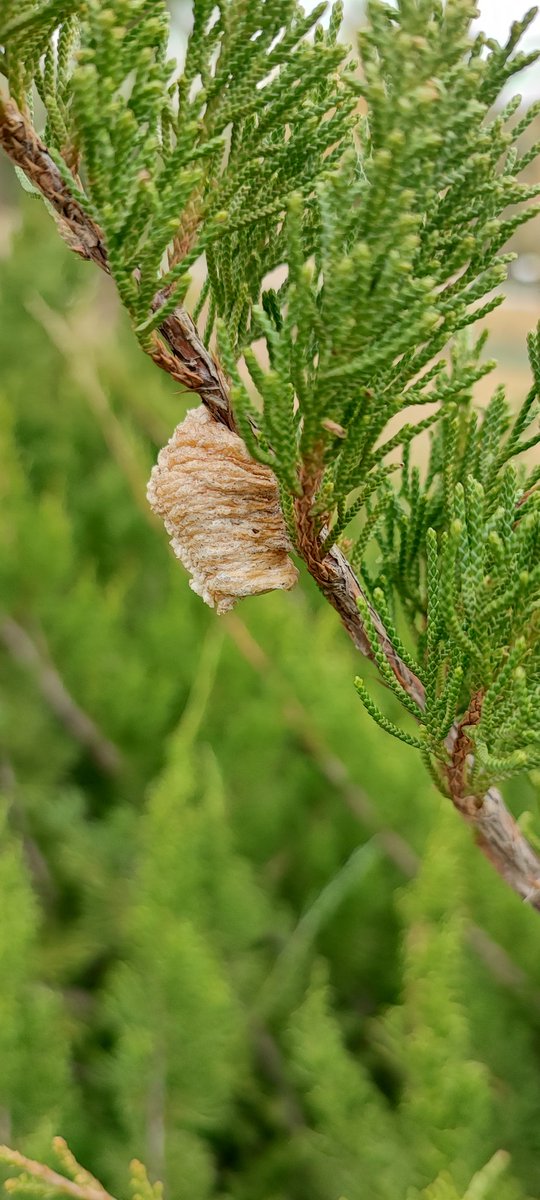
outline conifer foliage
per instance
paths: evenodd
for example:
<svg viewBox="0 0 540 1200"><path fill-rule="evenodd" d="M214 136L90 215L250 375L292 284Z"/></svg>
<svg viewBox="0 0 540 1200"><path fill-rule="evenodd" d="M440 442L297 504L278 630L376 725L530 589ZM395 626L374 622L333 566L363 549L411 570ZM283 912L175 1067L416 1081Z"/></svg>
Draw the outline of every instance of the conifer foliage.
<svg viewBox="0 0 540 1200"><path fill-rule="evenodd" d="M467 329L501 303L511 234L540 210L521 174L539 148L522 151L522 137L539 108L499 100L511 77L535 58L517 48L535 10L514 24L505 46L471 32L471 0L371 0L355 56L339 39L341 3L306 14L296 0L195 0L184 65L170 61L168 11L160 0L9 0L0 14L0 140L25 189L43 199L67 245L111 276L142 350L244 441L251 456L275 474L290 544L397 705L379 706L371 678L355 678L364 709L384 731L418 751L437 786L467 820L491 863L529 906L540 909L540 858L504 803L496 785L540 766L540 521L538 469L527 455L539 442L540 331L529 334L531 386L516 414L499 387L479 416L473 388L493 367ZM138 894L117 937L129 945L127 960L108 981L106 1010L117 1048L111 1088L127 1144L145 1138L150 1156L170 1181L190 1163L185 1200L222 1194L208 1143L232 1123L237 1145L247 1136L236 1106L252 1094L251 1066L245 1050L267 998L266 899L227 834L219 769L193 749L202 697L195 695L150 802L138 849ZM448 1019L434 1020L437 1000L414 938L406 951L401 1008L382 1021L377 1035L394 1056L408 1031L395 1120L370 1078L354 1070L320 970L303 990L293 972L287 1031L276 1055L272 1029L261 1037L274 1077L284 1074L303 1115L288 1172L298 1172L297 1195L393 1197L404 1179L410 1195L442 1200L517 1193L503 1181L505 1155L479 1162L478 1143L496 1150L494 1110L486 1078L471 1057L472 1038L456 979L463 950L463 925L452 917L441 934L422 889L432 869L429 851L405 914L414 932L417 906L427 924L419 938L449 989ZM71 707L70 718L101 770L122 771L115 748ZM22 1190L74 1192L48 1169L6 1152L6 1162L23 1167ZM139 500L139 447L122 448L113 413L108 415L108 439ZM37 1001L23 971L13 982L14 1040ZM70 533L46 503L45 525L69 577ZM107 1195L60 1147L62 1166L85 1200ZM166 671L153 716L157 738L163 737L174 686ZM17 626L5 625L3 638L21 662L40 658ZM265 1160L265 1187L282 1194L281 1146ZM129 636L104 602L102 645ZM447 1089L430 1085L429 1064L440 1062L453 1055ZM78 578L81 611L96 603L96 580ZM383 1127L401 1169L395 1174L373 1132ZM155 1197L156 1190L136 1166L134 1196ZM415 1145L413 1133L432 1112L434 1134ZM132 681L134 711L146 678L142 659ZM248 1176L233 1181L231 1196L255 1195ZM420 467L416 438L430 437L429 461ZM463 1097L474 1116L470 1127L458 1119ZM373 1160L358 1154L358 1139L373 1144ZM28 507L24 478L16 477L17 496ZM204 281L191 304L193 268ZM215 670L212 638L203 677ZM7 423L1 434L8 445L17 437Z"/></svg>
<svg viewBox="0 0 540 1200"><path fill-rule="evenodd" d="M26 186L43 195L69 245L110 272L142 346L159 365L201 396L214 417L240 433L253 457L273 469L280 486L283 513L292 544L364 653L420 727L415 731L389 720L360 676L356 690L376 722L417 748L444 791L477 827L480 841L496 866L527 901L538 896L538 861L522 838L517 862L515 827L493 785L538 764L539 683L535 614L539 587L537 473L523 465L522 452L534 447L540 352L537 333L529 337L533 384L517 417L511 418L500 388L480 421L473 412L474 383L491 370L478 342L469 346L463 331L501 302L509 235L538 212L537 188L519 181L536 148L521 153L521 138L537 109L518 115L519 96L494 109L502 88L532 58L515 49L534 12L514 24L504 47L469 32L474 9L467 0L407 0L395 7L372 0L356 63L338 39L342 6L334 4L326 31L319 23L323 4L309 16L292 0L269 4L196 0L183 70L168 58L168 19L162 2L40 4L6 7L0 37L10 99L2 100L1 138ZM183 308L193 265L204 259L205 279L192 316ZM431 429L431 459L426 473L412 464L416 436ZM34 100L46 117L39 137L30 124ZM283 271L278 291L267 285L275 267ZM346 534L351 566L340 552Z"/></svg>

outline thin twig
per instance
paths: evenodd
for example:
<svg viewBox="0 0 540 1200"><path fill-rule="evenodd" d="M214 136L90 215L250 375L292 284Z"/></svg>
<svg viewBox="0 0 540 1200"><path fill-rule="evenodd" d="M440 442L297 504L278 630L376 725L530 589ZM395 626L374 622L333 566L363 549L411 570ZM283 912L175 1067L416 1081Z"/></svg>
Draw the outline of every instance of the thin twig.
<svg viewBox="0 0 540 1200"><path fill-rule="evenodd" d="M109 452L120 468L129 486L132 495L141 515L156 527L162 523L155 516L146 501L146 472L126 434L125 430L112 409L105 390L102 385L94 362L88 353L82 353L81 335L75 324L71 324L59 313L53 310L40 295L36 294L26 304L27 311L43 327L52 343L64 358L73 379L80 389L98 423Z"/></svg>
<svg viewBox="0 0 540 1200"><path fill-rule="evenodd" d="M19 786L13 765L7 757L0 757L0 791L9 802L10 815L14 826L20 835L29 870L37 890L49 901L56 900L58 892L49 865L38 844L30 833L26 810L19 798ZM0 1120L0 1138L8 1141L10 1134L2 1134Z"/></svg>
<svg viewBox="0 0 540 1200"><path fill-rule="evenodd" d="M116 1200L113 1196L108 1192L91 1176L84 1172L85 1179L84 1183L78 1183L62 1175L46 1165L31 1159L17 1151L5 1146L0 1146L0 1162L4 1163L21 1171L44 1184L47 1188L69 1197L73 1200ZM9 1192L15 1190L20 1181L15 1178L7 1181L4 1185Z"/></svg>
<svg viewBox="0 0 540 1200"><path fill-rule="evenodd" d="M293 1134L306 1125L306 1119L302 1110L299 1099L290 1081L280 1046L269 1030L259 1021L255 1019L251 1022L254 1041L254 1046L260 1070L279 1092L282 1099L284 1123L289 1133Z"/></svg>
<svg viewBox="0 0 540 1200"><path fill-rule="evenodd" d="M34 675L44 698L53 712L71 736L84 746L98 767L107 774L116 775L122 767L122 760L119 750L99 729L93 720L83 711L70 694L56 669L38 648L24 628L9 616L0 618L0 640L14 661L30 671Z"/></svg>

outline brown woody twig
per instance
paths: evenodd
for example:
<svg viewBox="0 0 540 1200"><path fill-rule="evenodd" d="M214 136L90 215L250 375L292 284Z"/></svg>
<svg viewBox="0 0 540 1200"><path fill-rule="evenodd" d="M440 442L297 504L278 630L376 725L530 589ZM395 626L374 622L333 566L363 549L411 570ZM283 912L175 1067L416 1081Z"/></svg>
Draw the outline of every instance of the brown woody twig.
<svg viewBox="0 0 540 1200"><path fill-rule="evenodd" d="M60 231L67 243L80 257L92 261L109 275L109 262L103 233L71 193L55 162L26 117L12 100L0 96L0 144L8 156L24 173L29 181L47 200L56 215ZM149 344L148 352L154 361L185 388L198 393L215 418L233 428L233 420L226 380L220 366L205 347L189 314L179 306L161 325ZM153 311L158 311L168 297L162 292L157 292L152 305Z"/></svg>

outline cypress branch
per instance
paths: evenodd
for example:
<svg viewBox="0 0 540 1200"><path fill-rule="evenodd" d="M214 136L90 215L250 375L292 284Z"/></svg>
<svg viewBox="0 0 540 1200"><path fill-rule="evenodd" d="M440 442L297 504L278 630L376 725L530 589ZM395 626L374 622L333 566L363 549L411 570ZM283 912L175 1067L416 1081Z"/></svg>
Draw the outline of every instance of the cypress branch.
<svg viewBox="0 0 540 1200"><path fill-rule="evenodd" d="M245 7L223 0L215 22L212 5L197 3L183 73L167 60L167 15L161 2L114 0L106 10L92 0L85 4L47 3L7 17L2 30L4 66L12 98L0 100L0 144L51 208L67 244L111 275L147 354L185 388L197 392L214 418L243 435L252 457L275 472L297 550L353 639L410 711L425 718L433 752L448 777L454 805L475 825L494 864L537 907L540 865L493 788L498 773L523 766L523 748L508 753L511 719L495 729L487 698L487 753L480 753L485 796L466 795L472 739L462 731L476 696L492 697L507 682L508 664L525 636L528 651L526 679L519 675L520 704L527 689L528 729L540 695L537 623L538 576L535 477L529 476L524 519L513 459L538 439L526 435L538 390L537 336L529 339L534 388L511 423L500 391L479 423L471 411L473 385L488 370L462 332L503 301L494 291L504 280L510 256L500 252L509 234L537 210L530 203L539 190L520 183L514 146L528 119L510 125L517 99L491 120L488 112L506 81L532 57L513 52L531 16L516 24L505 48L470 37L471 6L410 3L396 11L379 0L370 6L370 26L358 37L363 80L355 79L337 37L341 7L335 7L328 32L306 38L318 16L305 17L291 0ZM384 580L384 597L396 592L416 641L414 655L405 662L370 600ZM210 305L205 340L183 305L190 266L205 253L207 270L204 291ZM434 415L387 438L385 428L397 412L420 403L435 404ZM47 110L46 145L32 126L26 97L33 78ZM361 511L365 519L352 556L364 588L335 542ZM427 427L432 431L430 462L425 474L410 466L410 442ZM278 294L264 291L265 275L281 263L287 276ZM381 461L398 448L403 457L396 489ZM237 365L243 355L261 400L254 406ZM208 345L217 319L223 367ZM354 111L359 93L368 102L367 122ZM267 344L268 370L254 348L261 336ZM447 346L453 347L449 371L437 360ZM370 565L377 545L381 566ZM507 218L506 208L526 202Z"/></svg>

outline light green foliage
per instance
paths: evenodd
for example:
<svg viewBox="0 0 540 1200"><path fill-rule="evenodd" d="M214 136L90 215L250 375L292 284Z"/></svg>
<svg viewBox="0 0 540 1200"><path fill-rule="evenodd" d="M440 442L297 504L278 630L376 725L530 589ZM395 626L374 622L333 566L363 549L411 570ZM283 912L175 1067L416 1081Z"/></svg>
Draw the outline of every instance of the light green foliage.
<svg viewBox="0 0 540 1200"><path fill-rule="evenodd" d="M468 731L476 747L476 763L472 786L481 793L493 782L538 765L537 732L539 709L537 610L539 595L538 534L540 514L535 486L537 470L521 455L539 443L535 427L538 404L538 333L528 339L534 383L516 415L511 417L502 389L497 389L480 420L474 412L471 393L467 391L448 408L433 437L425 476L405 461L399 495L390 500L375 536L380 549L380 576L371 575L372 596L406 661L422 680L426 689L425 712L416 711L424 726L425 748L444 761L444 741L457 714L466 708L470 697L481 696L481 721ZM395 630L391 610L396 596L419 648L416 658L408 655ZM471 371L484 339L472 351L458 342L453 355L453 375ZM394 678L388 681L397 697L410 703ZM375 631L370 632L375 652L380 653ZM383 718L374 706L375 720Z"/></svg>
<svg viewBox="0 0 540 1200"><path fill-rule="evenodd" d="M481 1157L496 1144L501 1117L485 1067L474 1060L471 1032L466 1003L467 968L459 890L459 829L445 811L428 842L420 877L404 894L400 905L405 924L402 996L399 1002L374 1029L374 1039L399 1078L399 1102L394 1110L381 1097L369 1076L350 1069L350 1059L329 1005L328 988L323 980L315 979L301 1008L293 1015L290 1035L295 1076L306 1098L314 1129L305 1138L332 1195L354 1197L405 1194L409 1199L479 1195L498 1182L497 1196L509 1199L517 1194L505 1154L499 1154L484 1168Z"/></svg>
<svg viewBox="0 0 540 1200"><path fill-rule="evenodd" d="M323 1187L319 1195L346 1196L352 1200L368 1194L376 1198L402 1193L409 1173L407 1169L408 1149L385 1101L378 1093L367 1073L353 1064L332 1011L327 984L318 971L300 1009L293 1014L289 1035L293 1076L305 1100L311 1127L304 1135L309 1152L317 1166Z"/></svg>
<svg viewBox="0 0 540 1200"><path fill-rule="evenodd" d="M478 1133L483 1147L490 1148L497 1126L489 1079L481 1065L473 1061L470 1027L463 984L465 971L460 866L460 832L452 815L444 808L425 850L421 872L414 886L403 896L402 909L407 928L403 966L404 988L402 1005L390 1013L383 1024L383 1034L396 1057L403 1076L401 1116L406 1144L417 1143L416 1180L427 1183L445 1166L451 1165L455 1184L464 1186L471 1172L481 1165L478 1161ZM417 1141L417 1132L427 1127L429 1114L430 1135ZM444 993L445 1003L439 1001Z"/></svg>
<svg viewBox="0 0 540 1200"><path fill-rule="evenodd" d="M108 5L88 0L83 4L30 5L26 21L14 15L5 25L5 71L19 101L23 77L27 92L33 80L47 111L44 138L73 194L104 231L112 273L122 298L143 340L184 295L189 283L189 267L206 251L213 307L228 318L230 330L244 331L264 274L281 261L283 241L280 230L286 198L294 188L309 197L327 151L335 158L351 124L350 115L355 103L350 87L334 73L344 56L344 48L336 44L339 4L328 35L317 36L314 44L305 40L325 5L305 17L294 0L280 0L272 5L225 0L217 7L205 0L196 0L183 72L167 57L168 17L163 0L114 0Z"/></svg>
<svg viewBox="0 0 540 1200"><path fill-rule="evenodd" d="M3 800L0 830L0 894L2 898L2 918L0 936L0 1052L2 1063L0 1087L0 1128L3 1141L10 1137L14 1127L29 1138L28 1144L38 1153L46 1153L57 1120L69 1121L71 1101L65 1038L67 1022L58 998L40 979L37 945L38 917L37 906L31 889L20 843L7 829L6 804Z"/></svg>
<svg viewBox="0 0 540 1200"><path fill-rule="evenodd" d="M135 878L125 961L112 981L110 1007L119 1042L113 1074L121 1108L131 1132L133 1149L140 1147L153 1173L173 1185L185 1172L186 1153L201 1161L185 1177L185 1196L210 1196L213 1171L201 1135L210 1134L228 1121L235 1094L248 1073L246 1013L242 1001L260 973L252 949L267 927L266 905L245 861L234 852L226 819L221 780L209 749L205 755L194 752L190 702L174 740L168 765L152 792L140 832L139 870ZM205 654L194 686L210 690L217 663L214 644L210 646L214 665Z"/></svg>
<svg viewBox="0 0 540 1200"><path fill-rule="evenodd" d="M507 1164L507 1156L502 1152L497 1152L490 1161L473 1176L465 1192L461 1196L447 1173L441 1174L434 1183L426 1188L422 1195L427 1200L487 1200L491 1196L500 1195L500 1192L495 1190L499 1185L500 1177L504 1174Z"/></svg>
<svg viewBox="0 0 540 1200"><path fill-rule="evenodd" d="M482 34L472 41L468 33L473 7L456 0L445 6L407 3L395 10L377 1L369 7L371 26L359 39L365 82L356 87L368 102L368 118L359 126L360 154L350 149L320 185L308 237L302 229L305 206L300 196L291 200L284 252L289 274L279 297L268 295L254 332L265 335L273 372L264 374L249 353L244 357L263 402L263 446L271 444L275 468L293 487L296 466L313 458L327 467L321 483L320 511L336 514L330 540L338 536L372 494L385 485L389 452L407 445L424 426L415 415L417 405L436 403L443 408L490 369L488 363L469 364L449 377L443 361L432 362L453 335L502 301L491 292L505 278L508 255L500 253L513 229L539 211L534 205L507 217L508 206L529 198L539 191L518 181L522 165L513 147L535 112L509 125L519 103L517 98L495 117L485 119L502 83L522 65L522 56L511 57L513 46L530 17L517 27L505 52L493 45L485 55ZM408 418L398 434L388 439L383 430L397 413ZM238 388L236 408L247 412L248 394ZM294 391L300 406L295 414L290 395ZM426 425L441 417L440 411L427 417Z"/></svg>
<svg viewBox="0 0 540 1200"><path fill-rule="evenodd" d="M19 103L23 103L28 93L35 75L41 74L39 65L42 55L47 54L47 74L49 87L52 94L54 84L61 104L63 99L66 69L68 64L70 35L78 15L83 9L85 0L4 0L0 18L0 40L3 50L2 65L14 97ZM55 78L50 75L53 64L52 36L60 25L62 30L59 45L58 57L59 71Z"/></svg>

